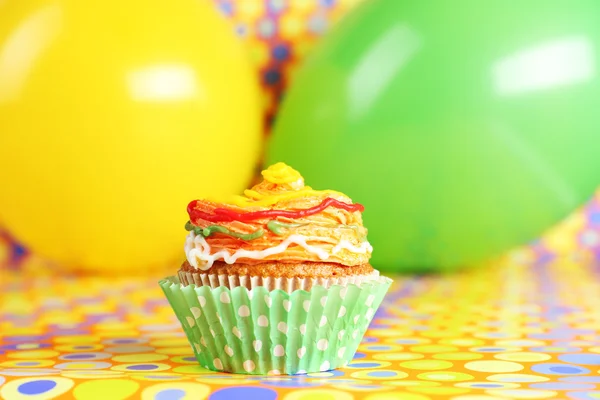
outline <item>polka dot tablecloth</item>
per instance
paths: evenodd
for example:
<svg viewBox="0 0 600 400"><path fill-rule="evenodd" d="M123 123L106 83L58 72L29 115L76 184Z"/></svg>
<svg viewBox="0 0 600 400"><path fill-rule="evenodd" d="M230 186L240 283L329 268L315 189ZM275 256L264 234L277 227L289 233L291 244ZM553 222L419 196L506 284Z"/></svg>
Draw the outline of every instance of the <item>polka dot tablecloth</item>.
<svg viewBox="0 0 600 400"><path fill-rule="evenodd" d="M410 400L443 399L466 400L501 399L599 399L600 394L600 268L594 263L562 259L528 265L507 259L484 268L446 276L398 277L372 322L353 361L344 369L298 376L252 376L217 373L200 367L157 283L158 278L64 278L50 277L22 278L12 273L2 277L0 290L0 397L7 399L211 399L347 400L354 399L381 400L405 399Z"/></svg>

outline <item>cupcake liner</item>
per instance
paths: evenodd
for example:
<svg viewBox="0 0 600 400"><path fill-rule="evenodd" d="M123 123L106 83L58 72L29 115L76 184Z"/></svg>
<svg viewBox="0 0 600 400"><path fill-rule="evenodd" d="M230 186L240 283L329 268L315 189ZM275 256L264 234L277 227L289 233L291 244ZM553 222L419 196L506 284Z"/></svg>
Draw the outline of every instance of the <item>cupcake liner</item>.
<svg viewBox="0 0 600 400"><path fill-rule="evenodd" d="M243 275L210 274L199 272L191 272L180 270L178 274L180 282L185 285L193 284L197 286L209 286L214 289L221 286L231 289L239 286L243 286L250 290L256 287L263 287L270 291L278 289L291 293L296 290L304 290L309 291L314 286L320 286L327 288L335 285L346 286L350 284L358 285L369 280L377 279L379 276L379 271L375 270L372 274L327 278L298 278L247 276Z"/></svg>
<svg viewBox="0 0 600 400"><path fill-rule="evenodd" d="M182 285L177 277L169 277L159 282L182 326L200 365L211 370L260 375L298 374L330 370L346 365L353 357L364 334L392 281L384 276L360 283L345 286L333 285L328 288L317 285L313 286L310 291L296 290L290 293L280 289L271 290L258 286L249 291L244 285L230 289L224 286L213 288L209 286Z"/></svg>

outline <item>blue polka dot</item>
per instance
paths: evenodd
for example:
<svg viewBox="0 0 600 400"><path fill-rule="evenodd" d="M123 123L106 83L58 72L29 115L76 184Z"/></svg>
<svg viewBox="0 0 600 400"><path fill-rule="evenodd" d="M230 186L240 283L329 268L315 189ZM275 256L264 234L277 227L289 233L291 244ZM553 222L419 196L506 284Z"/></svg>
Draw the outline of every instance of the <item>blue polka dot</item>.
<svg viewBox="0 0 600 400"><path fill-rule="evenodd" d="M272 389L256 387L247 386L243 387L234 387L221 389L216 391L210 395L209 400L229 400L233 399L256 400L275 400L277 397L277 393Z"/></svg>
<svg viewBox="0 0 600 400"><path fill-rule="evenodd" d="M590 365L600 365L600 354L590 354L583 353L579 354L563 354L558 356L559 360L566 362L575 364Z"/></svg>
<svg viewBox="0 0 600 400"><path fill-rule="evenodd" d="M16 365L21 366L34 366L39 364L39 362L34 361L32 362L20 362L16 363Z"/></svg>
<svg viewBox="0 0 600 400"><path fill-rule="evenodd" d="M273 48L272 53L273 51L273 57L278 60L284 60L288 58L289 56L289 49L284 45L278 45Z"/></svg>
<svg viewBox="0 0 600 400"><path fill-rule="evenodd" d="M477 348L476 351L479 352L501 352L506 350L505 348L487 347L483 347L481 348Z"/></svg>
<svg viewBox="0 0 600 400"><path fill-rule="evenodd" d="M356 368L374 368L379 367L382 365L379 363L371 363L366 362L362 363L352 363L348 365L349 367Z"/></svg>
<svg viewBox="0 0 600 400"><path fill-rule="evenodd" d="M600 396L600 391L590 391L588 392L569 392L567 393L570 398L573 398L579 400L597 400Z"/></svg>
<svg viewBox="0 0 600 400"><path fill-rule="evenodd" d="M393 371L372 371L367 373L368 376L377 377L393 377L397 376L397 373Z"/></svg>
<svg viewBox="0 0 600 400"><path fill-rule="evenodd" d="M395 343L400 344L415 344L419 343L419 341L414 339L399 339L395 340Z"/></svg>
<svg viewBox="0 0 600 400"><path fill-rule="evenodd" d="M362 340L363 343L370 343L377 342L378 340L378 338L372 337L368 337L364 336Z"/></svg>
<svg viewBox="0 0 600 400"><path fill-rule="evenodd" d="M336 0L320 0L321 5L328 8L334 6L336 2Z"/></svg>
<svg viewBox="0 0 600 400"><path fill-rule="evenodd" d="M157 365L147 364L138 364L136 365L131 365L126 368L129 370L138 370L143 371L154 370L158 368L158 366Z"/></svg>
<svg viewBox="0 0 600 400"><path fill-rule="evenodd" d="M269 85L273 85L279 82L281 77L279 71L273 70L268 70L264 75L265 82Z"/></svg>
<svg viewBox="0 0 600 400"><path fill-rule="evenodd" d="M178 389L167 389L161 391L155 395L155 400L179 400L185 397L185 391Z"/></svg>
<svg viewBox="0 0 600 400"><path fill-rule="evenodd" d="M368 348L369 350L378 351L390 350L391 347L390 346L380 345L371 345L373 346L368 346Z"/></svg>
<svg viewBox="0 0 600 400"><path fill-rule="evenodd" d="M24 395L36 395L45 393L51 390L58 385L56 382L49 380L39 380L35 381L32 381L24 383L18 387L18 392Z"/></svg>
<svg viewBox="0 0 600 400"><path fill-rule="evenodd" d="M233 14L233 7L232 3L228 2L219 2L218 7L221 12L227 16L229 16Z"/></svg>
<svg viewBox="0 0 600 400"><path fill-rule="evenodd" d="M565 377L559 378L560 381L569 382L579 382L596 383L600 383L600 376L574 376L572 377Z"/></svg>
<svg viewBox="0 0 600 400"><path fill-rule="evenodd" d="M471 387L476 388L494 388L503 387L503 385L499 384L491 384L483 383L481 384L472 384Z"/></svg>
<svg viewBox="0 0 600 400"><path fill-rule="evenodd" d="M354 355L353 359L361 359L366 357L366 354L364 353L358 352Z"/></svg>
<svg viewBox="0 0 600 400"><path fill-rule="evenodd" d="M581 390L594 389L596 385L591 384L573 383L549 382L545 382L543 383L539 383L531 384L530 388L536 389L555 390Z"/></svg>
<svg viewBox="0 0 600 400"><path fill-rule="evenodd" d="M567 364L551 363L544 363L540 364L532 365L531 369L535 372L543 374L556 375L571 375L584 374L588 374L591 372L586 368Z"/></svg>
<svg viewBox="0 0 600 400"><path fill-rule="evenodd" d="M559 353L576 352L581 351L581 348L575 347L571 347L549 346L540 346L538 347L532 347L531 346L530 351L534 352L551 353Z"/></svg>

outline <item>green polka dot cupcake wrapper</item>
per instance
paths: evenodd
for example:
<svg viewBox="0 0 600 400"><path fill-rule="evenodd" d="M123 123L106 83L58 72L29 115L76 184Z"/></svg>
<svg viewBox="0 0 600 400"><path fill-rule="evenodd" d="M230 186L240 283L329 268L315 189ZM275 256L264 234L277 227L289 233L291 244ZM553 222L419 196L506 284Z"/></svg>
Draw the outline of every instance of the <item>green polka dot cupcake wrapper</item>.
<svg viewBox="0 0 600 400"><path fill-rule="evenodd" d="M353 357L370 322L392 282L389 278L383 277L356 285L323 287L314 285L310 291L298 290L288 293L279 289L269 291L263 287L255 287L251 291L241 286L230 289L224 287L212 288L208 286L182 285L177 277L170 277L159 282L182 327L201 366L212 370L236 373L261 375L298 374L330 370L346 365Z"/></svg>

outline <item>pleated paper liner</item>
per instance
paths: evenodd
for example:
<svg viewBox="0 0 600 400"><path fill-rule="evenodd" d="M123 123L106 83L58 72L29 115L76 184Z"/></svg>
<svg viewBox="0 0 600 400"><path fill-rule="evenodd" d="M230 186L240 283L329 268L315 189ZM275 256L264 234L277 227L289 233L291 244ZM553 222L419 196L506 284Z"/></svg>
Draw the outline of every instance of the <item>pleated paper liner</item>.
<svg viewBox="0 0 600 400"><path fill-rule="evenodd" d="M213 288L224 286L230 289L240 286L243 286L250 290L256 287L263 287L269 290L281 289L289 293L300 289L308 291L314 286L320 286L327 288L335 285L346 286L350 284L354 284L358 286L365 281L377 279L380 273L375 269L373 273L366 275L359 275L328 278L293 278L249 276L239 275L211 274L200 272L191 272L180 270L178 274L181 283L185 285L194 284L197 286L209 286Z"/></svg>
<svg viewBox="0 0 600 400"><path fill-rule="evenodd" d="M310 291L296 290L290 293L280 289L268 290L264 287L255 287L251 290L239 285L231 289L224 286L213 288L209 286L182 285L177 277L169 277L159 282L180 322L200 365L211 370L260 375L299 374L329 370L344 366L351 361L370 322L392 282L390 278L380 277L359 284L335 285L326 288L316 285Z"/></svg>

